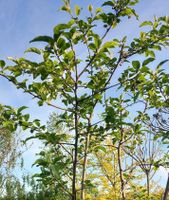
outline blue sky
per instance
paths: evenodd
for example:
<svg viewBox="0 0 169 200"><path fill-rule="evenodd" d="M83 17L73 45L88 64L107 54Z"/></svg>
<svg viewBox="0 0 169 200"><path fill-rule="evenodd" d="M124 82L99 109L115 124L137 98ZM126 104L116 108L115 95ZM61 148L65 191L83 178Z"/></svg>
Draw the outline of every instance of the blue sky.
<svg viewBox="0 0 169 200"><path fill-rule="evenodd" d="M61 4L61 0L17 0L0 0L0 59L5 59L9 56L18 57L22 57L25 50L30 46L29 41L33 38L38 35L51 35L54 26L62 22L67 20L67 16L63 13L58 11ZM29 112L36 118L40 118L44 122L47 120L49 115L52 111L52 109L48 107L39 108L32 100L30 96L24 94L20 91L16 90L15 87L2 78L0 76L0 103L6 104L14 106L20 106L25 105L30 107ZM136 10L140 17L140 21L148 20L152 19L154 15L158 16L169 15L169 0L140 0L140 3L136 6ZM134 19L130 20L131 21L126 20L120 25L119 29L114 31L114 36L121 37L125 34L132 38L138 35L138 23ZM36 142L32 149L24 155L28 169L31 165L31 162L34 158L34 153L38 148L38 142ZM91 0L72 0L72 4L78 4L84 7L91 3ZM169 56L168 50L164 50L163 52L158 54L158 59L164 59ZM102 0L93 0L92 2L96 7L98 2L105 2ZM162 174L164 178L165 173L161 171L161 176ZM83 11L85 16L87 14Z"/></svg>

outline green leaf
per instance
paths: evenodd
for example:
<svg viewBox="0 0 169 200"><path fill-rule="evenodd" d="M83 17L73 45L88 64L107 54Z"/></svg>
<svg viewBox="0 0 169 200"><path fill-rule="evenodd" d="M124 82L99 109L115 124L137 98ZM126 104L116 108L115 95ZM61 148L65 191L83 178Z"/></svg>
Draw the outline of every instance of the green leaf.
<svg viewBox="0 0 169 200"><path fill-rule="evenodd" d="M41 100L39 100L38 103L39 106L43 106L44 102Z"/></svg>
<svg viewBox="0 0 169 200"><path fill-rule="evenodd" d="M22 129L25 130L29 127L30 123L26 121L22 121L20 125L21 125Z"/></svg>
<svg viewBox="0 0 169 200"><path fill-rule="evenodd" d="M117 46L119 43L116 41L115 40L111 41L105 42L101 48L101 51L105 49L113 48Z"/></svg>
<svg viewBox="0 0 169 200"><path fill-rule="evenodd" d="M75 13L78 17L80 15L81 9L78 5L75 5Z"/></svg>
<svg viewBox="0 0 169 200"><path fill-rule="evenodd" d="M94 37L94 43L97 49L98 48L99 48L101 44L101 39L98 37Z"/></svg>
<svg viewBox="0 0 169 200"><path fill-rule="evenodd" d="M129 16L134 15L138 20L138 15L136 13L134 9L129 8L125 8L121 13L122 16L126 16L131 17Z"/></svg>
<svg viewBox="0 0 169 200"><path fill-rule="evenodd" d="M23 106L19 108L18 108L17 112L20 113L24 110L28 108L29 107Z"/></svg>
<svg viewBox="0 0 169 200"><path fill-rule="evenodd" d="M16 63L16 59L10 56L8 56L7 59L11 61Z"/></svg>
<svg viewBox="0 0 169 200"><path fill-rule="evenodd" d="M104 6L112 6L113 8L114 4L112 1L108 1L106 2L105 2L101 5Z"/></svg>
<svg viewBox="0 0 169 200"><path fill-rule="evenodd" d="M5 65L5 61L1 60L0 61L0 66L2 69Z"/></svg>
<svg viewBox="0 0 169 200"><path fill-rule="evenodd" d="M147 50L145 53L146 57L151 56L149 57L155 58L155 53L153 51Z"/></svg>
<svg viewBox="0 0 169 200"><path fill-rule="evenodd" d="M89 49L90 49L94 51L97 49L96 45L93 43L91 43L88 45Z"/></svg>
<svg viewBox="0 0 169 200"><path fill-rule="evenodd" d="M92 180L85 180L85 187L90 188L95 187L94 183L93 185L91 181Z"/></svg>
<svg viewBox="0 0 169 200"><path fill-rule="evenodd" d="M140 0L133 0L135 1L131 1L130 0L129 5L133 6L137 4L139 1Z"/></svg>
<svg viewBox="0 0 169 200"><path fill-rule="evenodd" d="M95 146L95 151L99 151L100 150L104 152L105 154L106 152L106 148L102 146L97 146L96 148Z"/></svg>
<svg viewBox="0 0 169 200"><path fill-rule="evenodd" d="M161 51L161 46L159 45L154 45L152 48L156 50Z"/></svg>
<svg viewBox="0 0 169 200"><path fill-rule="evenodd" d="M94 7L90 4L88 7L89 12L92 12L93 8Z"/></svg>
<svg viewBox="0 0 169 200"><path fill-rule="evenodd" d="M32 122L35 123L36 126L39 127L40 127L40 120L38 119L36 119Z"/></svg>
<svg viewBox="0 0 169 200"><path fill-rule="evenodd" d="M169 86L166 86L165 89L166 94L169 95Z"/></svg>
<svg viewBox="0 0 169 200"><path fill-rule="evenodd" d="M40 55L41 54L41 50L35 47L30 47L32 48L28 48L24 53L30 53L28 52L32 53L35 53Z"/></svg>
<svg viewBox="0 0 169 200"><path fill-rule="evenodd" d="M166 23L169 24L169 16L166 16L165 19Z"/></svg>
<svg viewBox="0 0 169 200"><path fill-rule="evenodd" d="M25 122L26 121L28 121L30 117L30 116L31 115L28 114L24 115Z"/></svg>
<svg viewBox="0 0 169 200"><path fill-rule="evenodd" d="M139 27L148 26L153 26L153 23L150 21L145 21L139 25L141 26Z"/></svg>
<svg viewBox="0 0 169 200"><path fill-rule="evenodd" d="M143 72L149 72L149 68L144 65L143 65L140 71Z"/></svg>
<svg viewBox="0 0 169 200"><path fill-rule="evenodd" d="M96 8L96 14L100 13L101 11L102 13L102 8Z"/></svg>
<svg viewBox="0 0 169 200"><path fill-rule="evenodd" d="M151 57L147 59L142 63L143 66L148 64L154 61L155 59L156 58L151 58Z"/></svg>
<svg viewBox="0 0 169 200"><path fill-rule="evenodd" d="M69 61L73 59L74 57L74 53L71 49L71 51L67 52L66 56L69 60Z"/></svg>
<svg viewBox="0 0 169 200"><path fill-rule="evenodd" d="M100 100L102 99L102 95L100 94L95 94L94 97L95 99Z"/></svg>
<svg viewBox="0 0 169 200"><path fill-rule="evenodd" d="M73 19L71 20L66 24L58 24L58 25L54 27L54 34L58 35L58 34L62 33L60 32L66 29L68 29L74 24L74 20Z"/></svg>
<svg viewBox="0 0 169 200"><path fill-rule="evenodd" d="M114 123L116 119L115 117L116 113L113 107L112 106L108 106L106 109L106 115L105 122L108 123Z"/></svg>
<svg viewBox="0 0 169 200"><path fill-rule="evenodd" d="M35 37L32 41L31 39L30 43L35 42L46 42L50 44L53 44L54 42L53 38L49 36L39 36Z"/></svg>
<svg viewBox="0 0 169 200"><path fill-rule="evenodd" d="M61 7L60 10L65 11L69 13L71 13L71 10L69 5L65 5Z"/></svg>
<svg viewBox="0 0 169 200"><path fill-rule="evenodd" d="M132 66L136 69L138 69L140 66L140 62L138 61L132 61Z"/></svg>
<svg viewBox="0 0 169 200"><path fill-rule="evenodd" d="M167 62L169 61L168 59L167 59L163 61L158 64L157 68L161 66Z"/></svg>
<svg viewBox="0 0 169 200"><path fill-rule="evenodd" d="M61 30L68 29L69 28L67 24L60 24L54 27L54 34L56 34L60 33Z"/></svg>
<svg viewBox="0 0 169 200"><path fill-rule="evenodd" d="M4 128L6 128L10 130L10 131L14 131L16 129L14 125L14 122L10 121L4 121L2 124Z"/></svg>
<svg viewBox="0 0 169 200"><path fill-rule="evenodd" d="M33 163L32 167L33 166L37 165L35 166L41 166L45 167L48 166L48 162L46 160L42 159L38 159Z"/></svg>

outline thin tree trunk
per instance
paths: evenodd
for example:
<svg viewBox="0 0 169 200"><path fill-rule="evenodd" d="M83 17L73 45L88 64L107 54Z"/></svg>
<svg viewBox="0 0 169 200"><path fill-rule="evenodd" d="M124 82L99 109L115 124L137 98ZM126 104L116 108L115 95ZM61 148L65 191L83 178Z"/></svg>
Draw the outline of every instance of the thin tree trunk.
<svg viewBox="0 0 169 200"><path fill-rule="evenodd" d="M150 171L146 172L146 176L147 186L147 192L148 198L149 200L150 192L150 184L149 180L150 182L149 177L149 172Z"/></svg>
<svg viewBox="0 0 169 200"><path fill-rule="evenodd" d="M85 200L85 187L86 173L87 161L88 161L87 159L88 151L90 140L90 134L89 136L91 125L91 123L92 113L88 119L88 123L87 134L85 139L85 143L84 156L83 165L82 174L81 189L81 200Z"/></svg>
<svg viewBox="0 0 169 200"><path fill-rule="evenodd" d="M124 138L124 135L122 123L122 111L120 111L121 126L120 128L121 138L119 142L118 149L117 147L118 154L117 152L118 156L118 163L120 176L120 180L121 188L120 186L121 193L120 191L121 199L123 200L127 199L125 198L124 185L125 185L124 183L123 172L122 165L121 156L122 158L121 154L122 146Z"/></svg>
<svg viewBox="0 0 169 200"><path fill-rule="evenodd" d="M164 195L162 199L163 200L167 200L168 195L169 191L169 175L168 173L168 178L165 190Z"/></svg>
<svg viewBox="0 0 169 200"><path fill-rule="evenodd" d="M78 126L78 118L76 113L75 115L75 147L74 152L73 167L73 173L72 188L72 200L76 200L76 174L77 164L78 148L78 137L79 139L78 129L77 124Z"/></svg>
<svg viewBox="0 0 169 200"><path fill-rule="evenodd" d="M125 199L124 184L123 173L121 159L121 141L118 147L118 162L120 177L120 182L121 186L120 191L121 189L121 195L120 193L122 200L126 200Z"/></svg>
<svg viewBox="0 0 169 200"><path fill-rule="evenodd" d="M116 178L117 168L118 166L116 164L116 156L114 152L113 151L114 160L114 164L113 169L114 167L113 172L114 175L113 176L114 187L113 185L115 195L115 199L117 199L117 195L116 184Z"/></svg>
<svg viewBox="0 0 169 200"><path fill-rule="evenodd" d="M78 141L79 137L78 122L78 98L77 93L78 87L77 82L78 84L78 79L77 64L75 67L76 78L75 85L74 93L75 95L75 122L74 120L75 128L75 141L74 145L75 145L74 153L73 164L73 171L72 188L72 200L76 200L77 199L76 196L77 196L76 191L77 193L76 188L76 178L77 168L78 152Z"/></svg>
<svg viewBox="0 0 169 200"><path fill-rule="evenodd" d="M89 143L89 132L86 137L85 144L84 160L83 163L82 175L81 188L81 200L85 200L85 186L86 174L87 160L88 149Z"/></svg>

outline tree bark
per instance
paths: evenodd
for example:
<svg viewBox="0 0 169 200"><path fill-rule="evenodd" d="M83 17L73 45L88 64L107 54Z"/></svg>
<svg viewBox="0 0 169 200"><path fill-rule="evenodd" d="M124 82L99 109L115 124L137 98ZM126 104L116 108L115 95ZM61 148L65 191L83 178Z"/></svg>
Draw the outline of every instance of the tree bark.
<svg viewBox="0 0 169 200"><path fill-rule="evenodd" d="M121 159L121 142L118 147L118 162L120 177L120 182L121 186L120 191L121 189L121 195L120 193L122 200L123 200L127 199L125 198L124 185L123 173Z"/></svg>
<svg viewBox="0 0 169 200"><path fill-rule="evenodd" d="M89 143L89 132L86 136L85 147L84 158L83 165L82 174L81 189L81 200L85 200L85 186L86 174L87 160L88 149Z"/></svg>
<svg viewBox="0 0 169 200"><path fill-rule="evenodd" d="M169 175L168 173L168 178L165 190L164 195L162 199L163 200L167 200L168 195L169 191Z"/></svg>
<svg viewBox="0 0 169 200"><path fill-rule="evenodd" d="M85 143L84 156L83 165L82 174L81 189L81 200L85 200L85 186L86 174L86 170L87 164L88 158L87 160L89 146L90 140L90 133L91 125L92 113L88 119L88 124L87 133L85 139Z"/></svg>
<svg viewBox="0 0 169 200"><path fill-rule="evenodd" d="M74 151L73 166L73 171L72 188L72 200L76 200L77 198L76 199L77 194L75 193L77 193L76 188L76 178L77 168L78 152L78 143L79 137L78 120L78 98L77 94L78 86L78 78L77 65L75 65L75 73L76 77L74 93L75 97L75 116L74 114L75 118L74 120L75 128L75 141L74 145L75 147Z"/></svg>
<svg viewBox="0 0 169 200"><path fill-rule="evenodd" d="M149 176L149 172L150 171L146 172L146 176L147 186L147 194L149 200L150 192L150 183Z"/></svg>
<svg viewBox="0 0 169 200"><path fill-rule="evenodd" d="M75 147L74 152L73 167L73 173L72 188L72 200L76 200L76 174L77 164L78 148L78 140L79 136L78 131L78 117L76 113L75 115Z"/></svg>

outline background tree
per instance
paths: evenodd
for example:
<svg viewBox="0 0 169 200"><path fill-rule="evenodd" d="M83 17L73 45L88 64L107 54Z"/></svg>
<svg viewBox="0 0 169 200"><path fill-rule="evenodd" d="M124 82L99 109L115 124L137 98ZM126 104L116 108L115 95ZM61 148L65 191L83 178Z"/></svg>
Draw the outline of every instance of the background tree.
<svg viewBox="0 0 169 200"><path fill-rule="evenodd" d="M12 172L16 165L20 163L21 152L21 148L22 144L21 145L21 140L18 133L14 132L13 131L11 127L12 127L13 126L13 122L9 120L9 118L6 120L4 120L4 116L6 119L8 114L9 116L10 108L9 106L6 111L4 108L3 110L1 106L0 107L0 116L1 114L0 121L0 193L3 194L4 194L5 186L7 183L7 179L8 179L12 176ZM6 126L3 125L7 124L6 125Z"/></svg>

